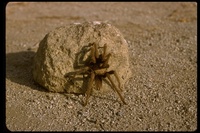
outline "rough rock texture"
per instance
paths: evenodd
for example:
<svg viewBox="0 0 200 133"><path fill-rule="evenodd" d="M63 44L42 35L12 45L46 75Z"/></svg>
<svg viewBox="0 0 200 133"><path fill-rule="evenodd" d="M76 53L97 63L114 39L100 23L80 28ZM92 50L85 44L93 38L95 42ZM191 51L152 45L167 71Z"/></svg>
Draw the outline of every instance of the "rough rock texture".
<svg viewBox="0 0 200 133"><path fill-rule="evenodd" d="M87 87L88 80L82 75L77 75L73 80L66 77L66 74L73 72L80 69L84 67L85 62L90 58L90 43L95 43L99 45L99 50L101 54L104 44L107 44L107 51L112 54L112 55L109 61L110 66L107 70L116 70L120 78L122 89L124 84L131 75L129 66L128 53L128 46L126 41L121 33L113 26L104 22L93 21L95 22L74 23L70 25L57 28L46 35L42 41L40 42L39 47L35 56L34 59L33 76L35 81L50 91L55 92L81 93L83 93ZM109 83L103 82L103 90L108 89ZM118 84L114 76L112 77L116 84Z"/></svg>

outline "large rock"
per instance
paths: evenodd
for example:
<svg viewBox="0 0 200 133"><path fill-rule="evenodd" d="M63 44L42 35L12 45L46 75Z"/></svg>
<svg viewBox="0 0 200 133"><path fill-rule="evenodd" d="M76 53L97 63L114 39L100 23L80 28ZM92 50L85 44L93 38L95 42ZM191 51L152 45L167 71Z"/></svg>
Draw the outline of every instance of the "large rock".
<svg viewBox="0 0 200 133"><path fill-rule="evenodd" d="M131 74L129 66L128 49L128 45L122 34L113 26L104 22L93 21L95 22L76 23L66 26L59 27L47 34L44 38L40 43L36 54L34 58L33 69L33 77L35 81L48 90L54 92L82 93L84 93L87 88L87 84L88 80L85 75L77 75L73 80L65 75L83 68L84 64L90 57L90 48L88 45L91 43L95 43L102 47L107 44L107 51L112 54L112 55L109 61L110 66L107 70L116 70L119 76L121 83L123 89L124 87L124 83L130 78ZM103 82L103 86L102 90L111 89L109 82ZM117 86L118 83L114 76L112 78ZM102 48L98 49L102 52Z"/></svg>

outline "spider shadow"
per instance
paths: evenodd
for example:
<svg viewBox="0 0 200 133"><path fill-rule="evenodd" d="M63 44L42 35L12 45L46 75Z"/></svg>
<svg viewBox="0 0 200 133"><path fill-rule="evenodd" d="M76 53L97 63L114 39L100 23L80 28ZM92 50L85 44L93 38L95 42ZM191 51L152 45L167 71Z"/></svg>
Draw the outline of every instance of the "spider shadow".
<svg viewBox="0 0 200 133"><path fill-rule="evenodd" d="M91 44L86 45L88 46L83 46L80 51L75 54L75 60L73 64L73 67L75 71L69 72L64 75L64 76L67 80L67 82L65 84L65 91L66 92L61 93L66 96L68 98L72 99L73 101L77 101L81 104L83 105L83 102L74 98L70 97L69 95L65 95L66 93L67 92L71 92L69 93L73 94L77 96L80 95L84 95L86 93L87 89L87 84L89 80L89 76L86 76L86 74L79 74L79 76L77 77L73 75L76 75L76 71L81 69L85 67L89 62L90 58L91 58L89 54L89 56L87 56L90 52L90 46ZM78 91L77 93L73 92L70 91L71 88L78 89ZM76 83L78 82L82 82L81 86L78 86Z"/></svg>

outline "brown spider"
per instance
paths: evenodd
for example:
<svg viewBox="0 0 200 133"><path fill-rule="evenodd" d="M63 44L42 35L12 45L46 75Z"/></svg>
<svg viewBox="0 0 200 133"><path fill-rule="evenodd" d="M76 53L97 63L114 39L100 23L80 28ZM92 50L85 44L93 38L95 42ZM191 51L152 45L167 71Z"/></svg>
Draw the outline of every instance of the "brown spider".
<svg viewBox="0 0 200 133"><path fill-rule="evenodd" d="M110 75L113 74L117 80L119 85L119 88L121 91L120 86L121 86L119 78L115 70L108 71L106 70L110 67L109 66L108 62L111 55L110 53L108 54L106 53L107 47L107 46L105 43L103 49L103 54L99 54L99 52L96 44L94 43L90 45L91 47L91 58L89 62L90 63L86 63L86 67L83 68L73 73L75 77L76 74L87 74L89 77L88 87L85 94L86 94L86 98L85 101L84 106L87 105L88 100L91 95L92 91L93 82L95 82L96 89L99 90L102 88L102 80L107 77L111 84L113 88L118 94L123 103L126 104L126 103L120 92L114 83Z"/></svg>

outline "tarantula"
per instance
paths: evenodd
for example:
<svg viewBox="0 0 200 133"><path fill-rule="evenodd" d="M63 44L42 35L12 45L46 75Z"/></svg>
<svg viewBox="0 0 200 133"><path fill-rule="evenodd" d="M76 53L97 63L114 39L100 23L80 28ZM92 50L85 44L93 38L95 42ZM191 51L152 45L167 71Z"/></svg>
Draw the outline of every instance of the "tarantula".
<svg viewBox="0 0 200 133"><path fill-rule="evenodd" d="M89 62L84 65L87 65L83 68L79 70L74 73L74 77L77 74L87 74L89 77L89 81L87 85L88 85L87 89L85 95L86 93L85 103L84 101L84 106L87 105L88 100L91 95L93 87L93 83L95 83L96 89L99 90L102 88L102 81L104 78L108 78L108 79L111 84L113 89L116 91L120 98L123 103L126 104L126 103L119 90L118 89L119 88L121 91L121 86L119 78L115 70L108 71L106 70L110 67L109 66L108 62L111 55L110 52L108 55L107 52L107 46L105 43L103 49L103 53L101 54L100 55L96 44L94 43L89 45L92 47L91 48L90 51L91 51L90 55L91 57ZM118 82L118 87L118 88L116 86L113 81L110 75L114 74L112 75L114 75Z"/></svg>

